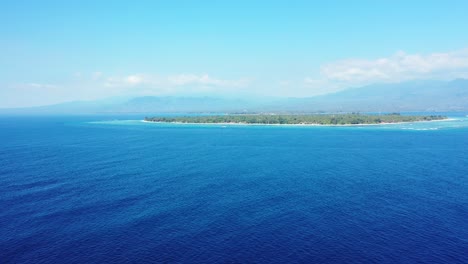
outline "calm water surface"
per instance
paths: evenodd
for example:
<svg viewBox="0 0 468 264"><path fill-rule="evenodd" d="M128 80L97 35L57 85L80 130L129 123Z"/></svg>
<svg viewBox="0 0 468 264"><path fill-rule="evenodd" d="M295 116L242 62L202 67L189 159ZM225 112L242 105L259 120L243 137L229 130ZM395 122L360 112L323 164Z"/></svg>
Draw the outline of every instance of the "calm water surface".
<svg viewBox="0 0 468 264"><path fill-rule="evenodd" d="M468 263L468 119L465 114L451 114L456 119L449 121L367 127L289 127L267 126L175 125L150 124L139 121L140 117L0 117L0 263L133 263L156 262L199 263L219 262L238 263L309 263L314 262L337 263Z"/></svg>

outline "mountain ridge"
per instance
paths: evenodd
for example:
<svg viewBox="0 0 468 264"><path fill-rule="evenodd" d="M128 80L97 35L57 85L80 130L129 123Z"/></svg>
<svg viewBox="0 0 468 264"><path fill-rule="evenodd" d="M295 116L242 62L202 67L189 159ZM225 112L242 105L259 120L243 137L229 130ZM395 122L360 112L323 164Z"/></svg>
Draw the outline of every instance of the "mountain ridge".
<svg viewBox="0 0 468 264"><path fill-rule="evenodd" d="M142 113L178 113L201 112L316 112L324 111L329 112L348 112L357 111L362 112L383 111L391 112L398 111L468 111L468 79L456 79L451 81L433 81L427 80L382 84L376 84L347 89L333 93L311 97L297 98L292 97L284 98L266 97L260 100L252 98L230 98L203 96L143 96L117 100L78 101L45 106L18 108L0 109L0 114L97 114Z"/></svg>

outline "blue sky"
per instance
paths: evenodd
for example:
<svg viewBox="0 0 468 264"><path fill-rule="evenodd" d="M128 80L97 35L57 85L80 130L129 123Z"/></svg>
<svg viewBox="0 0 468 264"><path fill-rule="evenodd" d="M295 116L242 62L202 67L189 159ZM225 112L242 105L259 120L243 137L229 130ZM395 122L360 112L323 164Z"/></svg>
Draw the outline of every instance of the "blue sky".
<svg viewBox="0 0 468 264"><path fill-rule="evenodd" d="M331 92L350 87L381 82L397 82L415 79L448 79L468 77L468 1L240 1L0 1L0 107L32 106L77 100L88 100L108 97L148 95L308 96Z"/></svg>

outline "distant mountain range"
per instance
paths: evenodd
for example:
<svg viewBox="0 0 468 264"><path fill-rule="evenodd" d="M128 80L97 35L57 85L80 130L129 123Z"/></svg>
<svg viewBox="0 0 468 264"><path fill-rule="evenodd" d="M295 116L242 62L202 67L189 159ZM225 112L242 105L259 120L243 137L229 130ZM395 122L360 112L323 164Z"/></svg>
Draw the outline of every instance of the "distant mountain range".
<svg viewBox="0 0 468 264"><path fill-rule="evenodd" d="M464 79L458 79L451 81L414 81L401 83L373 85L357 88L351 88L335 93L315 97L290 100L289 103L296 102L292 105L288 104L292 109L299 109L330 111L389 111L468 111L468 80Z"/></svg>
<svg viewBox="0 0 468 264"><path fill-rule="evenodd" d="M261 100L248 98L192 97L164 96L148 96L116 101L108 100L65 103L38 107L7 109L0 109L0 114L80 114L157 113L220 112L317 112L321 111L330 112L336 112L340 111L349 112L357 111L366 112L441 111L468 111L468 79L458 79L451 81L416 81L388 84L371 85L363 87L347 89L339 92L319 96L304 98L265 98Z"/></svg>

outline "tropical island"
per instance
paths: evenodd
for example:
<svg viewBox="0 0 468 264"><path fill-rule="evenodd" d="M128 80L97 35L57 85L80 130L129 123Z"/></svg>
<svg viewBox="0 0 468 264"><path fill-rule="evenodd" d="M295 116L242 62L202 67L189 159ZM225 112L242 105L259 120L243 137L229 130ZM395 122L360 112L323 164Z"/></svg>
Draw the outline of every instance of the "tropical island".
<svg viewBox="0 0 468 264"><path fill-rule="evenodd" d="M447 116L435 115L429 115L425 116L419 115L401 115L398 113L392 113L381 115L352 113L350 114L239 114L217 115L187 116L163 117L145 117L144 121L148 122L171 123L204 124L237 124L286 125L359 125L382 124L386 124L408 122L433 121L447 119Z"/></svg>

